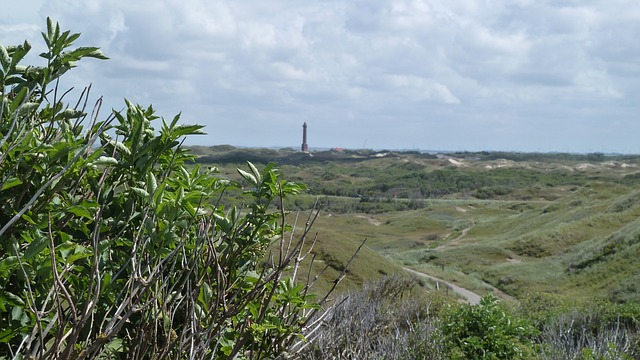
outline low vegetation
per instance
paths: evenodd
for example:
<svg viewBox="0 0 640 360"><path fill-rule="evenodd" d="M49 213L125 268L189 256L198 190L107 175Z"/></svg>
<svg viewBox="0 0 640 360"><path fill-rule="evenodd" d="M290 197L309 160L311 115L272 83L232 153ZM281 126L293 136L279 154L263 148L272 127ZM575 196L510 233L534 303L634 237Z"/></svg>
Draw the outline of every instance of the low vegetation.
<svg viewBox="0 0 640 360"><path fill-rule="evenodd" d="M603 303L572 304L553 296L537 294L527 297L518 305L506 305L491 294L484 296L478 305L459 304L432 292L426 295L405 279L391 276L367 283L361 290L350 292L337 301L337 306L330 311L323 326L310 336L310 341L296 349L303 359L325 359L329 358L354 359L544 359L552 360L633 359L640 357L640 306L628 304L613 306Z"/></svg>

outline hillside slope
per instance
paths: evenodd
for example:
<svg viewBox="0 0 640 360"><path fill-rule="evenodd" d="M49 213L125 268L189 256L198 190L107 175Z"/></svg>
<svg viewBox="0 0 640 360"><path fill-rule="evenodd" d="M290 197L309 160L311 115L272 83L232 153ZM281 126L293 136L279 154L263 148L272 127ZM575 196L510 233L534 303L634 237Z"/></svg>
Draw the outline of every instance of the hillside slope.
<svg viewBox="0 0 640 360"><path fill-rule="evenodd" d="M199 161L221 166L222 172L233 179L235 168L243 158L259 162L276 161L288 179L308 183L310 192L290 200L284 206L289 209L308 209L317 199L325 207L314 229L320 234L315 267L329 265L328 272L335 276L362 240L367 239L367 245L351 267L344 288L356 286L366 279L400 271L402 265L436 276L479 293L490 291L491 285L517 298L538 292L554 293L567 298L587 298L600 297L619 302L640 299L640 204L640 156L619 156L556 154L483 153L432 154L361 151L330 151L305 154L289 150L224 148L211 152L205 148Z"/></svg>

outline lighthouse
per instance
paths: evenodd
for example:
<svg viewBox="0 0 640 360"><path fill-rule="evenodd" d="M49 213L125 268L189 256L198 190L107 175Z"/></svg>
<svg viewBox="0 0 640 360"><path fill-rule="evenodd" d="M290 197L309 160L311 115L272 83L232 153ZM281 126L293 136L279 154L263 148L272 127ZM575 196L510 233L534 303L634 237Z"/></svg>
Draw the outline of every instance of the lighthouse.
<svg viewBox="0 0 640 360"><path fill-rule="evenodd" d="M307 135L307 126L306 121L303 125L303 139L301 149L301 151L306 152L308 152Z"/></svg>

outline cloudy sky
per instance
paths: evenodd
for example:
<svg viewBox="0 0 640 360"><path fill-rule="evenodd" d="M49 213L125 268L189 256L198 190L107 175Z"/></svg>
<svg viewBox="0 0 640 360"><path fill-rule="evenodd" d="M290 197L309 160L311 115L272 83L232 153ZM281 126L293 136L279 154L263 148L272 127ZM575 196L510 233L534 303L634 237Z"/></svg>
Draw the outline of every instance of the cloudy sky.
<svg viewBox="0 0 640 360"><path fill-rule="evenodd" d="M80 87L92 83L94 96L103 95L108 107L122 109L124 97L143 105L151 104L167 119L181 111L184 122L205 124L208 135L191 138L189 144L252 146L300 146L303 121L309 125L309 146L384 149L560 151L640 153L640 2L636 0L427 0L319 0L297 1L267 0L234 1L214 0L0 0L0 43L11 46L28 38L37 54L43 47L39 32L45 29L47 15L60 22L62 28L83 34L76 45L100 46L111 61L85 60L68 76L66 85Z"/></svg>

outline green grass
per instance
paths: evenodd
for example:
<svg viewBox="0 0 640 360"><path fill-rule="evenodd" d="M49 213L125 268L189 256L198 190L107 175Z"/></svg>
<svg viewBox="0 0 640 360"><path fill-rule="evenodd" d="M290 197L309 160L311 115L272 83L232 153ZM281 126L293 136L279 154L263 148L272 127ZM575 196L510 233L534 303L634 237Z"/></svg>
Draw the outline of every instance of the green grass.
<svg viewBox="0 0 640 360"><path fill-rule="evenodd" d="M615 301L640 300L640 262L640 208L640 157L603 158L595 156L512 154L513 162L497 160L490 154L456 154L465 167L455 167L448 160L411 153L397 153L377 158L374 152L320 153L306 159L294 151L263 150L253 154L252 158L275 158L283 162L281 168L286 178L307 183L311 191L286 202L287 209L310 209L317 200L323 205L323 211L314 228L320 235L317 250L317 267L329 265L328 275L336 276L362 240L367 239L366 246L350 267L342 289L356 287L366 279L402 271L400 266L408 266L483 293L494 286L513 296L521 298L537 292L552 293L567 299L580 299L598 297ZM222 173L234 179L234 163L222 163ZM331 285L330 280L321 280L321 289ZM243 155L236 150L231 159L237 160Z"/></svg>

